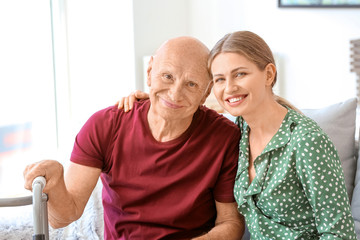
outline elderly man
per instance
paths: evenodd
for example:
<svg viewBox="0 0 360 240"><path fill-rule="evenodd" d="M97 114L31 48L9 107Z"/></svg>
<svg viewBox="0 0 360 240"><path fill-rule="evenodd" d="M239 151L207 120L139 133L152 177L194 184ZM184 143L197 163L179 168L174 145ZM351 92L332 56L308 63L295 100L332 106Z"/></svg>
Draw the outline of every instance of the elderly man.
<svg viewBox="0 0 360 240"><path fill-rule="evenodd" d="M211 89L211 82L207 67L208 49L199 40L189 37L179 37L165 42L151 59L148 68L148 84L150 88L150 99L136 102L131 112L126 113L115 106L107 108L96 113L89 119L77 135L68 170L65 178L62 165L56 161L47 160L27 166L24 172L26 189L31 189L32 180L37 176L45 176L47 184L44 190L48 195L49 220L52 227L64 227L79 218L100 176L103 184L104 230L104 239L228 239L240 239L243 233L244 221L238 213L233 196L233 187L237 166L239 131L229 120L202 106Z"/></svg>

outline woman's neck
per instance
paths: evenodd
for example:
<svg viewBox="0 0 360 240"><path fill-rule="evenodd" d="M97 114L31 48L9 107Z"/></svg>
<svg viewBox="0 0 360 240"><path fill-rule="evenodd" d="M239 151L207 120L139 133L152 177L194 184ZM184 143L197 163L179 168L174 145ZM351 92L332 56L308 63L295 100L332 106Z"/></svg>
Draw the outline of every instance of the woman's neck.
<svg viewBox="0 0 360 240"><path fill-rule="evenodd" d="M243 117L246 122L250 128L252 132L265 132L263 133L269 132L273 132L278 130L288 110L283 106L279 104L275 101L271 101L269 104L265 104L255 110L251 113L244 116Z"/></svg>
<svg viewBox="0 0 360 240"><path fill-rule="evenodd" d="M255 159L263 152L265 148L279 129L283 120L286 116L287 110L286 108L275 102L275 104L271 104L271 106L266 106L265 109L261 109L261 114L243 118L248 124L250 129L249 138L249 146L250 150L249 163L249 178L250 182L253 180L256 174L255 172L254 163Z"/></svg>

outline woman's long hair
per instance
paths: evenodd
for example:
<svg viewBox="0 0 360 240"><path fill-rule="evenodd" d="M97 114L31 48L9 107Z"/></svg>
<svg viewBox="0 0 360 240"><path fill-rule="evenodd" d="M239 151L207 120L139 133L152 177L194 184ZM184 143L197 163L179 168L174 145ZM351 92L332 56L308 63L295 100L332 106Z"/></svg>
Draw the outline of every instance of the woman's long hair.
<svg viewBox="0 0 360 240"><path fill-rule="evenodd" d="M208 68L210 71L213 61L218 54L223 53L237 53L245 57L249 60L253 62L262 72L270 62L275 66L276 66L272 51L267 44L261 37L254 33L249 31L238 31L231 33L227 34L215 44L210 53L208 61ZM274 94L274 98L279 104L284 105L296 111L300 112L298 109L285 99L281 97ZM275 73L275 76L271 86L273 87L277 80L277 73Z"/></svg>

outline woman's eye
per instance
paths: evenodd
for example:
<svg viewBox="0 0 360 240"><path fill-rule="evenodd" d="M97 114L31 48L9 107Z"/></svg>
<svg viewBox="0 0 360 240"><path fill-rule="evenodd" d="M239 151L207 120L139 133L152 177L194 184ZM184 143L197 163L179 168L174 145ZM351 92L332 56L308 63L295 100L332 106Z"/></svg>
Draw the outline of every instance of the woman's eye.
<svg viewBox="0 0 360 240"><path fill-rule="evenodd" d="M213 80L215 82L213 83L218 83L223 81L226 79L222 78L217 78Z"/></svg>
<svg viewBox="0 0 360 240"><path fill-rule="evenodd" d="M236 77L241 77L247 74L244 74L246 73L240 72L236 74Z"/></svg>

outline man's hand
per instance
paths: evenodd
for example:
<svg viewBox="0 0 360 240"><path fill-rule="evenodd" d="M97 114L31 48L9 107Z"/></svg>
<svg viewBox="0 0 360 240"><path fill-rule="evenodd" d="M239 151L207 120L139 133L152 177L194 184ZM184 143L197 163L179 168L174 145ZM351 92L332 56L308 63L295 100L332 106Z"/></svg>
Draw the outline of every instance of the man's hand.
<svg viewBox="0 0 360 240"><path fill-rule="evenodd" d="M39 176L41 176L45 177L46 181L46 185L43 191L47 194L54 187L59 185L59 183L64 181L64 170L62 165L58 162L54 160L46 160L31 164L27 166L26 167L23 173L25 182L24 185L25 188L32 191L32 183L35 178Z"/></svg>
<svg viewBox="0 0 360 240"><path fill-rule="evenodd" d="M149 94L141 91L140 90L136 90L136 91L131 93L131 94L126 97L123 97L115 104L118 105L118 109L124 109L125 112L127 112L131 110L133 108L134 102L140 100L149 98Z"/></svg>
<svg viewBox="0 0 360 240"><path fill-rule="evenodd" d="M54 228L64 227L76 220L81 216L88 200L97 182L101 172L101 169L76 164L71 162L68 167L66 176L64 176L64 168L59 162L52 160L45 160L27 166L24 171L25 187L27 189L32 190L32 180L38 176L44 176L47 182L43 191L48 194L48 218L50 225Z"/></svg>

